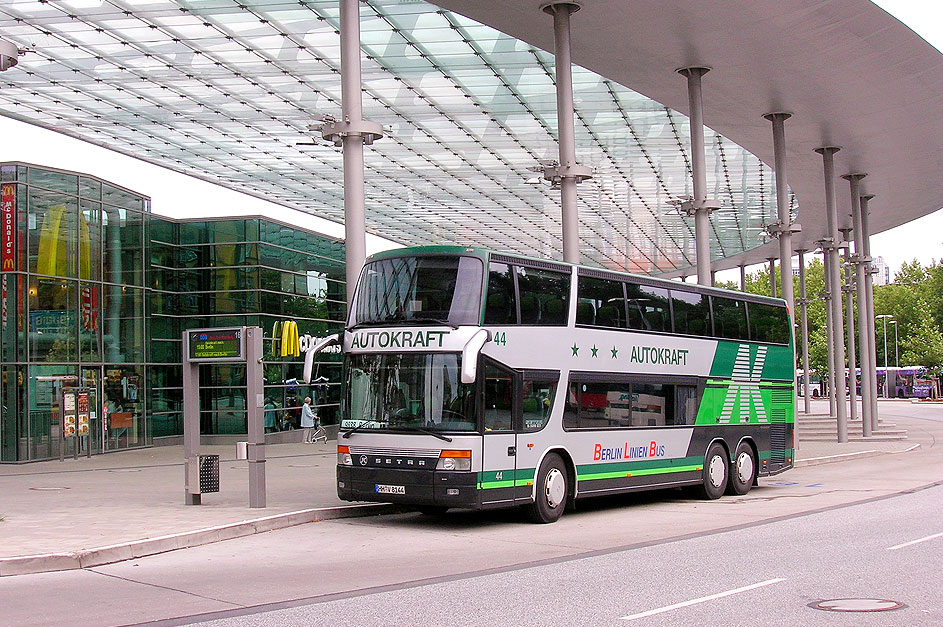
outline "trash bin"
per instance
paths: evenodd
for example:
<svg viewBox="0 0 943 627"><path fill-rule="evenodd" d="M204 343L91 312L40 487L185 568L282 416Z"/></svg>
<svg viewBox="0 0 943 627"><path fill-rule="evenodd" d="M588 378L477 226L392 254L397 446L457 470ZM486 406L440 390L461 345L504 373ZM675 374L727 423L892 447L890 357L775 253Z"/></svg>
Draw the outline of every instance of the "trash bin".
<svg viewBox="0 0 943 627"><path fill-rule="evenodd" d="M199 455L199 471L200 493L219 493L219 455Z"/></svg>

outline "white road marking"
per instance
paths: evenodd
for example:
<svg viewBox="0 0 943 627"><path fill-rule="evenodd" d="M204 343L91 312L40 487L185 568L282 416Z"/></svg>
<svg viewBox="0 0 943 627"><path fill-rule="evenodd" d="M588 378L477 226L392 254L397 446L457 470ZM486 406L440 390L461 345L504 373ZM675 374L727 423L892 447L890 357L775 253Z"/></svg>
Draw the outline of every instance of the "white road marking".
<svg viewBox="0 0 943 627"><path fill-rule="evenodd" d="M785 581L785 578L776 578L735 589L699 598L644 612L627 616L621 617L620 620L632 620L650 616L685 607L733 595L766 586Z"/></svg>
<svg viewBox="0 0 943 627"><path fill-rule="evenodd" d="M888 550L895 550L903 548L943 536L943 532L939 533L928 536L908 542L893 546L886 549Z"/></svg>

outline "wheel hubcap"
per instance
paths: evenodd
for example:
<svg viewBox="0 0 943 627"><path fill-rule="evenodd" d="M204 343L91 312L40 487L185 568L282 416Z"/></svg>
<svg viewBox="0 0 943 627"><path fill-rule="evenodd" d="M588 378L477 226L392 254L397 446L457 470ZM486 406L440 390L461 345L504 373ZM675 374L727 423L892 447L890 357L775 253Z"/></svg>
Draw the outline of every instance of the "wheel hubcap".
<svg viewBox="0 0 943 627"><path fill-rule="evenodd" d="M752 483L752 479L754 470L754 464L752 456L747 453L742 453L737 460L737 469L739 481L743 484L747 484Z"/></svg>
<svg viewBox="0 0 943 627"><path fill-rule="evenodd" d="M715 487L720 487L724 481L726 470L726 464L724 460L721 456L717 455L710 460L709 469L709 477L711 484Z"/></svg>
<svg viewBox="0 0 943 627"><path fill-rule="evenodd" d="M565 477L561 471L556 468L552 468L548 473L546 483L546 496L547 502L550 508L556 508L564 501L566 493L566 482Z"/></svg>

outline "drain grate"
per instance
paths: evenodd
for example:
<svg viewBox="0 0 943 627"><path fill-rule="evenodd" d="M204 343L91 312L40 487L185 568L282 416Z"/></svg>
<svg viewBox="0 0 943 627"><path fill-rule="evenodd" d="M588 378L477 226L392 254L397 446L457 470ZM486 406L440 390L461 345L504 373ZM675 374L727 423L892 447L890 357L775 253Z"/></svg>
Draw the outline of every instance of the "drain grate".
<svg viewBox="0 0 943 627"><path fill-rule="evenodd" d="M880 599L854 598L848 598L844 599L838 599L824 600L808 604L810 608L835 612L876 612L896 610L906 607L906 605L892 600Z"/></svg>
<svg viewBox="0 0 943 627"><path fill-rule="evenodd" d="M55 486L48 486L46 487L32 487L28 489L36 491L58 491L71 489L69 487Z"/></svg>

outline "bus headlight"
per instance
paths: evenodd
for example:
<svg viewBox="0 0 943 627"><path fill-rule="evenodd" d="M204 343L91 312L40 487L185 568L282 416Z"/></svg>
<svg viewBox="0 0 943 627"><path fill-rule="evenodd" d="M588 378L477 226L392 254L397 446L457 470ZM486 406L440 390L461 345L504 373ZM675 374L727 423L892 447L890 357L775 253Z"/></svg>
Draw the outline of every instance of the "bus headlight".
<svg viewBox="0 0 943 627"><path fill-rule="evenodd" d="M440 454L436 469L448 471L467 471L471 470L471 450L443 450Z"/></svg>
<svg viewBox="0 0 943 627"><path fill-rule="evenodd" d="M351 466L353 465L351 456L349 451L349 447L345 445L337 445L337 465Z"/></svg>

